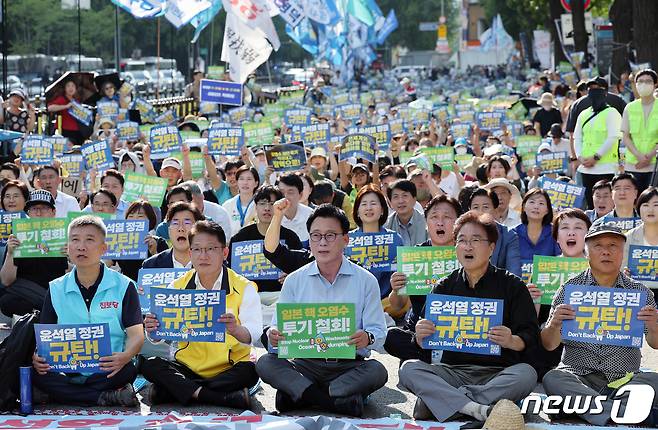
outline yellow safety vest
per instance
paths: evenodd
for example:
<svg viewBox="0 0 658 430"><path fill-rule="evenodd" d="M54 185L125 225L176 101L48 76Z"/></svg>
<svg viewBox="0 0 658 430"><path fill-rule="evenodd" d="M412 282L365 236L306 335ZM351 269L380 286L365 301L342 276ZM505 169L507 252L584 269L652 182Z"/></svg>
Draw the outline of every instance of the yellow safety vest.
<svg viewBox="0 0 658 430"><path fill-rule="evenodd" d="M628 118L630 135L634 145L640 153L645 154L649 153L658 143L658 101L654 100L654 104L649 116L645 121L641 100L635 100L627 105ZM636 164L638 161L634 154L627 150L625 155L627 164ZM656 157L654 157L651 163L656 163Z"/></svg>
<svg viewBox="0 0 658 430"><path fill-rule="evenodd" d="M611 107L607 107L586 123L582 128L582 157L586 158L590 158L594 156L603 144L607 138L608 134L606 123L607 116L610 112ZM602 164L618 163L618 148L619 142L617 140L606 154L598 154L602 157L598 162ZM592 108L589 107L580 113L578 119L581 124L588 120L594 113Z"/></svg>
<svg viewBox="0 0 658 430"><path fill-rule="evenodd" d="M244 345L227 333L225 343L211 342L180 342L179 347L174 356L177 361L183 364L199 375L204 378L211 378L228 369L238 362L249 361L251 348L249 345ZM226 310L231 310L240 324L240 320L238 312L247 286L255 284L226 267L222 269L227 272L228 279L229 289L226 294ZM189 283L194 283L195 270L191 270L172 284L175 289L186 289Z"/></svg>

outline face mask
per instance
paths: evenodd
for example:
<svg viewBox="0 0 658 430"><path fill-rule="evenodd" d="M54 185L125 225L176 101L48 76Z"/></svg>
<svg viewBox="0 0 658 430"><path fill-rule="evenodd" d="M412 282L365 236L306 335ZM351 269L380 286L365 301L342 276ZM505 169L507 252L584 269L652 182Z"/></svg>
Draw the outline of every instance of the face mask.
<svg viewBox="0 0 658 430"><path fill-rule="evenodd" d="M457 155L463 155L467 153L467 147L463 146L460 146L455 148L455 151Z"/></svg>
<svg viewBox="0 0 658 430"><path fill-rule="evenodd" d="M654 90L654 86L652 84L646 83L638 83L636 86L638 94L642 97L647 97L651 95Z"/></svg>
<svg viewBox="0 0 658 430"><path fill-rule="evenodd" d="M259 114L255 114L253 118L254 122L261 122L261 121L263 117L263 116Z"/></svg>
<svg viewBox="0 0 658 430"><path fill-rule="evenodd" d="M543 104L542 106L544 110L549 111L552 107L552 105L550 104Z"/></svg>
<svg viewBox="0 0 658 430"><path fill-rule="evenodd" d="M598 88L600 89L589 89L588 96L592 102L592 107L595 111L601 109L605 105L606 101L606 90Z"/></svg>

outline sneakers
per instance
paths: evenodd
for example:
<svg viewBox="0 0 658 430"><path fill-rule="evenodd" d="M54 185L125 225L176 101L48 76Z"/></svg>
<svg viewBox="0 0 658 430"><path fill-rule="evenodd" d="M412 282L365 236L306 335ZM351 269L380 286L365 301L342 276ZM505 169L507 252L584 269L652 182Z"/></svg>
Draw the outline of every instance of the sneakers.
<svg viewBox="0 0 658 430"><path fill-rule="evenodd" d="M115 390L110 390L102 392L97 402L99 406L120 406L133 407L138 405L137 397L131 384L127 384L123 387Z"/></svg>
<svg viewBox="0 0 658 430"><path fill-rule="evenodd" d="M363 396L360 394L354 394L354 395L343 397L338 397L334 398L334 411L338 413L350 416L358 417L362 416L364 407L363 402Z"/></svg>
<svg viewBox="0 0 658 430"><path fill-rule="evenodd" d="M230 407L243 410L251 410L251 399L247 388L242 389L237 391L226 393L223 400L224 405Z"/></svg>
<svg viewBox="0 0 658 430"><path fill-rule="evenodd" d="M154 383L149 384L140 391L143 401L151 405L152 406L157 404L164 403L158 397L158 392Z"/></svg>
<svg viewBox="0 0 658 430"><path fill-rule="evenodd" d="M285 413L293 410L297 408L296 404L290 396L279 388L276 392L275 401L275 406L276 410L280 413Z"/></svg>
<svg viewBox="0 0 658 430"><path fill-rule="evenodd" d="M413 411L413 415L412 415L415 420L433 420L434 418L433 414L422 400L421 398L417 398L414 407Z"/></svg>

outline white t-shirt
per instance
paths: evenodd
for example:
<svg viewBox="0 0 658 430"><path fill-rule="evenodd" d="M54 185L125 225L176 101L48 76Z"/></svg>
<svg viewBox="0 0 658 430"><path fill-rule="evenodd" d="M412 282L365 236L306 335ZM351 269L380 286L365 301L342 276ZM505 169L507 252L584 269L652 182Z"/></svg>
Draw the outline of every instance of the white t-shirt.
<svg viewBox="0 0 658 430"><path fill-rule="evenodd" d="M233 234L231 226L231 221L228 212L221 205L205 200L203 203L204 208L203 215L210 218L221 226L225 233L227 240L231 238Z"/></svg>
<svg viewBox="0 0 658 430"><path fill-rule="evenodd" d="M307 206L300 203L298 206L297 211L293 219L289 219L284 215L281 225L295 232L299 238L303 242L309 242L309 235L307 227L306 222L310 216L312 214L313 210Z"/></svg>
<svg viewBox="0 0 658 430"><path fill-rule="evenodd" d="M447 176L442 178L439 184L439 188L449 197L458 198L459 192L460 190L457 178L454 172L450 172Z"/></svg>
<svg viewBox="0 0 658 430"><path fill-rule="evenodd" d="M242 223L240 213L237 207L239 203L239 194L238 194L225 202L222 206L227 212L229 216L230 224L231 236L235 235L243 227L256 221L255 203L251 200L246 208L242 208L245 214L244 220Z"/></svg>
<svg viewBox="0 0 658 430"><path fill-rule="evenodd" d="M56 215L57 218L66 218L69 212L80 212L81 210L78 201L73 197L68 195L61 191L58 191L55 199Z"/></svg>

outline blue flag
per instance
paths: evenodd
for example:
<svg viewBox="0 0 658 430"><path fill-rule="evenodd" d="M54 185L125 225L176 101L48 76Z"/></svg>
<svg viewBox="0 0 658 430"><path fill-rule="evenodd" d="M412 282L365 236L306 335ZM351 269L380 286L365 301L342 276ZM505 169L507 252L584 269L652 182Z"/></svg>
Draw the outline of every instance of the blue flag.
<svg viewBox="0 0 658 430"><path fill-rule="evenodd" d="M164 0L110 0L116 5L117 5L129 13L136 18L150 18L160 16L165 13L166 3Z"/></svg>
<svg viewBox="0 0 658 430"><path fill-rule="evenodd" d="M383 44L390 34L398 28L398 21L394 10L392 8L387 16L383 26L379 30L377 34L377 44Z"/></svg>

